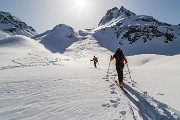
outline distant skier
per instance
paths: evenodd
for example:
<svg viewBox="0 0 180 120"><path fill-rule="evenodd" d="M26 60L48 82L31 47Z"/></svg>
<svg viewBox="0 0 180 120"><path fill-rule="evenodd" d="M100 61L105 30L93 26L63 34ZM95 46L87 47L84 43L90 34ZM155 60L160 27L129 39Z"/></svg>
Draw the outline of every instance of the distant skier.
<svg viewBox="0 0 180 120"><path fill-rule="evenodd" d="M112 54L110 58L111 62L115 57L116 61L116 69L118 74L118 78L120 87L123 87L123 75L124 61L126 65L128 62L124 54L123 55L123 51L119 48L115 51L117 52L112 56Z"/></svg>
<svg viewBox="0 0 180 120"><path fill-rule="evenodd" d="M95 55L91 61L94 61L94 65L96 69L97 67L97 65L96 65L98 61L98 59Z"/></svg>

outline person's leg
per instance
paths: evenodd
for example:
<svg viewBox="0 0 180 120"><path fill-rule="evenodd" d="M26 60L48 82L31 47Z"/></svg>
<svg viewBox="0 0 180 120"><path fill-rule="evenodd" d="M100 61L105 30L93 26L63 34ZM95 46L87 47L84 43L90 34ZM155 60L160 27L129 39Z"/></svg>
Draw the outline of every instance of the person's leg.
<svg viewBox="0 0 180 120"><path fill-rule="evenodd" d="M120 70L120 65L118 64L116 64L116 69L118 76L118 80L120 84L120 77L121 79Z"/></svg>
<svg viewBox="0 0 180 120"><path fill-rule="evenodd" d="M119 76L120 80L119 78L120 87L124 87L123 82L123 73L124 63L121 63L120 66L120 71L119 75L120 74Z"/></svg>
<svg viewBox="0 0 180 120"><path fill-rule="evenodd" d="M96 64L96 62L94 62L95 69L97 67Z"/></svg>
<svg viewBox="0 0 180 120"><path fill-rule="evenodd" d="M120 82L123 82L123 75L124 63L122 63L118 66L120 66Z"/></svg>
<svg viewBox="0 0 180 120"><path fill-rule="evenodd" d="M123 82L123 71L120 71L119 76L119 83Z"/></svg>

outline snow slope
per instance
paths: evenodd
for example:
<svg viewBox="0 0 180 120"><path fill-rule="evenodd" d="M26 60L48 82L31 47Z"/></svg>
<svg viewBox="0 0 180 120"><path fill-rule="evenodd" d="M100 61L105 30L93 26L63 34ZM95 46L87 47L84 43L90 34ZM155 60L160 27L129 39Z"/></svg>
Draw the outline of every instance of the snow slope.
<svg viewBox="0 0 180 120"><path fill-rule="evenodd" d="M127 23L136 24L135 20L146 17L138 16L122 7L119 11L116 7L112 15L110 10L106 17L103 17L99 27L95 29L78 30L62 24L58 25L53 29L37 35L31 38L19 35L15 36L10 36L1 31L0 36L0 120L40 120L44 119L53 120L137 120L180 120L179 87L180 56L179 42L179 37L172 41L164 42L163 36L153 38L153 40L145 43L143 38L138 41L130 41L134 44L129 44L128 40L118 41L116 37L117 33L126 28ZM120 46L118 42L123 43L122 48L127 56L129 62L124 69L124 79L126 94L115 84L117 77L115 66L115 61L110 62L109 57L115 49ZM90 60L96 55L99 61L97 68L94 68L93 64ZM172 26L177 30L172 33L179 35L177 26ZM122 32L125 33L132 29L130 26L129 28ZM119 23L123 21L124 26L119 27ZM144 26L144 22L140 21L140 26ZM162 26L160 30L165 30ZM115 34L114 29L118 29ZM153 20L151 18L147 20Z"/></svg>
<svg viewBox="0 0 180 120"><path fill-rule="evenodd" d="M0 31L0 39L3 39L9 37L11 36L7 33Z"/></svg>
<svg viewBox="0 0 180 120"><path fill-rule="evenodd" d="M180 119L180 107L178 103L179 98L179 94L178 90L179 86L179 60L180 56L144 55L128 56L130 73L131 77L130 79L127 67L125 67L125 87L129 94L125 95L116 85L114 81L117 80L114 61L111 62L109 71L107 73L109 62L109 57L112 53L105 48L101 47L95 39L92 38L90 30L80 30L81 39L70 45L63 54L51 53L35 40L22 36L11 37L0 40L0 89L0 119L5 120L13 119L14 120L40 120L44 119L53 120L105 120L161 120L175 120ZM98 56L99 61L98 68L94 68L93 65L90 61L94 55Z"/></svg>

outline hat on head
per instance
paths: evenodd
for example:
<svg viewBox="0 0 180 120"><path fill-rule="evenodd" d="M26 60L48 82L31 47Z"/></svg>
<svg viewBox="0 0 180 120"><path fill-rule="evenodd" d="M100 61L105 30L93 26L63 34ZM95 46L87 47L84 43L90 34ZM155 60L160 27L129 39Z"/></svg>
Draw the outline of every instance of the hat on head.
<svg viewBox="0 0 180 120"><path fill-rule="evenodd" d="M116 50L116 51L120 51L121 49L118 47Z"/></svg>

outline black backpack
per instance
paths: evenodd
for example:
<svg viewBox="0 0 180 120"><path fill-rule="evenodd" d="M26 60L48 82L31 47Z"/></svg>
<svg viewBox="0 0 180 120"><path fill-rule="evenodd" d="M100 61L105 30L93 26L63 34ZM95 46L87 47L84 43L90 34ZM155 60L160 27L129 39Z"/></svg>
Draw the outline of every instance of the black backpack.
<svg viewBox="0 0 180 120"><path fill-rule="evenodd" d="M120 50L116 52L114 58L115 56L116 62L123 62L124 58L124 54L123 54L122 50Z"/></svg>

